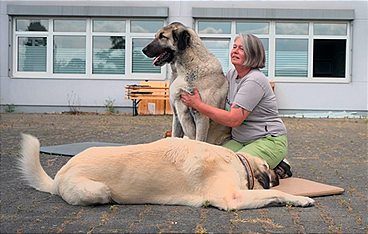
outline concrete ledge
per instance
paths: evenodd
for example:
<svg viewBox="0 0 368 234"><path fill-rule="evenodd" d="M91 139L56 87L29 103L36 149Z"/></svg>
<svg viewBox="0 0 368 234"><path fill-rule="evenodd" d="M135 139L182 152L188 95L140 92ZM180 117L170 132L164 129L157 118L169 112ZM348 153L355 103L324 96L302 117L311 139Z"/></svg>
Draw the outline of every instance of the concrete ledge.
<svg viewBox="0 0 368 234"><path fill-rule="evenodd" d="M236 19L293 19L316 20L354 20L355 16L353 9L342 10L338 9L333 9L329 10L323 9L284 9L262 8L193 8L193 18L204 18L225 19L223 18Z"/></svg>
<svg viewBox="0 0 368 234"><path fill-rule="evenodd" d="M119 17L168 17L169 11L167 7L120 7L116 6L112 7L102 6L51 6L19 5L7 5L7 14L14 16L79 16L105 16L112 17L110 16Z"/></svg>

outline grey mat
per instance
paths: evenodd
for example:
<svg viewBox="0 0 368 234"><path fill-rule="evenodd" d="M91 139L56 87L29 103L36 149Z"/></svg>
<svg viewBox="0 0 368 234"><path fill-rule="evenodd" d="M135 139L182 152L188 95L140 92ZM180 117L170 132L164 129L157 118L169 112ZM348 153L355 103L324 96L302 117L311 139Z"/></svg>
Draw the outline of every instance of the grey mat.
<svg viewBox="0 0 368 234"><path fill-rule="evenodd" d="M63 145L45 146L40 148L40 152L42 153L54 155L69 156L73 156L86 149L92 147L113 146L123 146L124 144L115 143L99 142L80 142L82 143L62 144Z"/></svg>

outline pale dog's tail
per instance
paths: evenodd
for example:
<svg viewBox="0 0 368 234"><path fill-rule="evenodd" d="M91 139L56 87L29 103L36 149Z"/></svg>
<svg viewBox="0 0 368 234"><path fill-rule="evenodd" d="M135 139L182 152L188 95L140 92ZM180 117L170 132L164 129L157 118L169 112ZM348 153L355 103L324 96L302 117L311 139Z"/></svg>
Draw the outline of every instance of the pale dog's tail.
<svg viewBox="0 0 368 234"><path fill-rule="evenodd" d="M18 161L18 167L21 173L24 180L32 187L40 191L52 193L52 189L53 181L46 173L42 167L40 161L39 153L40 151L40 143L38 139L30 135L26 134L22 134L21 152L20 150L21 156Z"/></svg>

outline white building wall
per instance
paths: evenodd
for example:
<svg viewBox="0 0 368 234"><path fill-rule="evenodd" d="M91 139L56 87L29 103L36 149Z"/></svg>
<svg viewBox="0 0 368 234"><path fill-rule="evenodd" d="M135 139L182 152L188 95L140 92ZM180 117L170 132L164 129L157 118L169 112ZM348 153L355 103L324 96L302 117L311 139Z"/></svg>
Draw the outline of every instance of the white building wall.
<svg viewBox="0 0 368 234"><path fill-rule="evenodd" d="M366 112L368 108L368 69L368 45L367 41L368 35L368 6L367 1L235 1L111 1L107 2L101 1L25 1L13 0L13 1L0 1L0 99L1 105L11 104L16 106L17 111L25 110L30 111L41 110L40 107L53 107L49 110L56 110L59 105L67 109L70 96L74 95L74 101L78 101L81 107L89 105L93 109L103 108L106 100L115 100L114 105L118 107L131 107L131 101L124 98L125 93L124 86L128 84L137 83L137 80L104 80L42 79L10 78L8 73L9 63L9 54L8 47L10 34L6 9L8 4L21 4L50 5L115 6L169 7L169 13L168 22L179 21L189 26L193 26L192 7L241 8L269 8L292 9L355 9L355 17L352 29L352 78L350 83L311 83L280 82L276 83L276 94L278 98L280 110L293 110L297 111L310 110L359 111ZM28 109L21 107L33 106L38 108Z"/></svg>

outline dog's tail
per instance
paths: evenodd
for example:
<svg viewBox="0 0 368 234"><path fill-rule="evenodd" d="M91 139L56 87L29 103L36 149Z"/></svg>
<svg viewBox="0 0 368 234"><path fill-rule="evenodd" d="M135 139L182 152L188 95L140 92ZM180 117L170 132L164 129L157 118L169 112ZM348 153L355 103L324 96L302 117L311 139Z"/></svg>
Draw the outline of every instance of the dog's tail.
<svg viewBox="0 0 368 234"><path fill-rule="evenodd" d="M52 189L53 181L46 173L42 167L40 161L39 153L40 151L40 143L38 139L30 135L26 134L22 134L21 153L20 151L21 156L18 161L18 167L21 173L24 180L32 187L40 191L52 193Z"/></svg>

